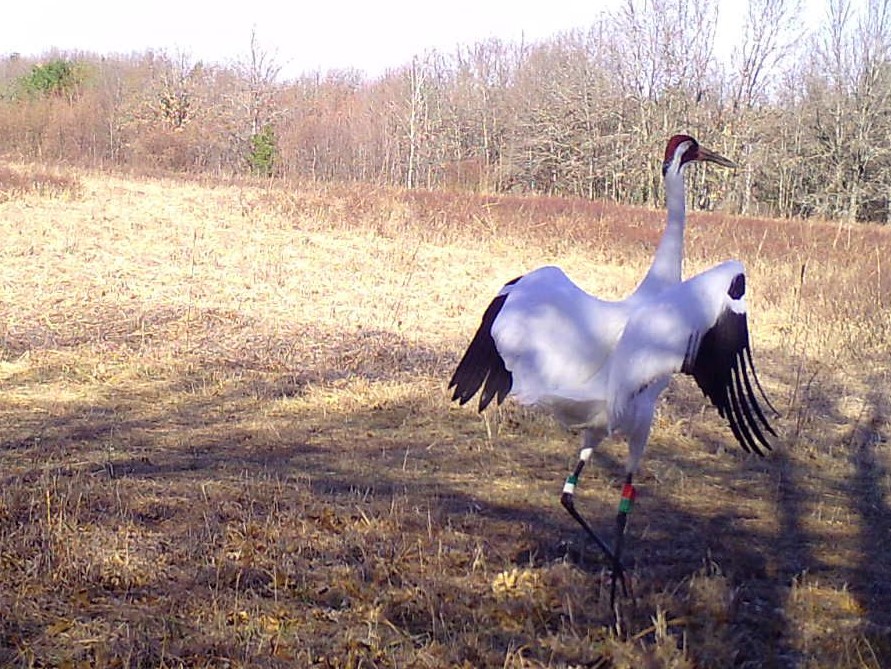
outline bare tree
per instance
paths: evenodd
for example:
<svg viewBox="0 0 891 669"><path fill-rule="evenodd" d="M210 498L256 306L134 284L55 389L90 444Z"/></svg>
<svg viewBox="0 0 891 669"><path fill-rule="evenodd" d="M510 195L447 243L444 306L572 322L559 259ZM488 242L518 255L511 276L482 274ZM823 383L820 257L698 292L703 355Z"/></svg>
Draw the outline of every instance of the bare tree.
<svg viewBox="0 0 891 669"><path fill-rule="evenodd" d="M860 14L855 13L850 0L829 0L826 23L817 46L809 80L809 97L807 110L814 137L814 154L824 172L820 177L824 187L812 195L815 211L830 217L838 216L852 221L864 218L887 217L889 193L886 179L890 160L887 138L891 122L891 0L870 0Z"/></svg>
<svg viewBox="0 0 891 669"><path fill-rule="evenodd" d="M730 97L734 111L753 108L758 103L764 104L768 102L768 94L777 82L776 76L783 71L784 62L803 35L800 27L801 9L800 0L748 0L744 22L741 43L732 51L731 62L733 70L730 79L731 90Z"/></svg>
<svg viewBox="0 0 891 669"><path fill-rule="evenodd" d="M746 8L741 39L732 52L730 62L730 73L727 77L729 105L727 122L732 130L731 147L724 147L739 157L742 168L742 178L737 180L737 203L740 213L752 213L757 207L753 201L755 185L762 178L769 179L770 170L781 169L774 159L779 155L786 155L780 150L785 140L784 131L777 132L776 115L782 109L776 96L781 81L792 82L786 64L801 39L800 0L749 0Z"/></svg>
<svg viewBox="0 0 891 669"><path fill-rule="evenodd" d="M416 186L417 156L419 150L421 127L426 119L426 104L425 93L426 71L425 64L415 57L407 71L407 77L409 89L408 121L407 126L408 154L405 185L409 188Z"/></svg>
<svg viewBox="0 0 891 669"><path fill-rule="evenodd" d="M617 79L623 102L623 128L629 137L627 145L630 154L650 155L658 150L667 135L684 130L704 136L719 134L720 130L708 115L709 97L714 98L714 43L717 20L717 2L713 0L625 0L619 10L611 15L610 70ZM644 202L658 201L662 182L658 170L646 165L645 171L636 173L637 199ZM708 176L704 174L691 191L704 195L699 199L708 200Z"/></svg>
<svg viewBox="0 0 891 669"><path fill-rule="evenodd" d="M279 114L275 104L276 83L282 67L276 62L275 55L261 45L255 27L251 29L249 52L245 60L237 64L236 71L240 76L246 88L245 95L242 103L250 123L250 136L255 136Z"/></svg>

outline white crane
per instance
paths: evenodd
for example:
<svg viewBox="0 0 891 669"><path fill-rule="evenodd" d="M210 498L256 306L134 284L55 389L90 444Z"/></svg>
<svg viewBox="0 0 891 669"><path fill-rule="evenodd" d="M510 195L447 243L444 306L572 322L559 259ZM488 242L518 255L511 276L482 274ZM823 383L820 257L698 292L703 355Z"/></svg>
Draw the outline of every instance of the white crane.
<svg viewBox="0 0 891 669"><path fill-rule="evenodd" d="M674 135L668 142L662 167L669 219L649 270L633 294L621 301L600 300L576 286L559 267L545 266L506 283L485 311L481 324L450 381L454 399L465 405L481 388L480 411L512 394L520 403L548 409L562 425L583 433L579 461L563 487L561 503L612 563L611 603L615 599L617 577L628 595L620 557L625 529L635 494L632 482L648 441L657 401L675 372L690 374L730 427L743 449L761 455L771 446L764 432L776 436L755 396L754 386L772 409L757 378L751 354L745 306L745 273L741 262L730 260L681 282L685 217L684 167L692 161L708 161L732 168L736 164L701 146L689 135ZM580 475L596 446L611 433L626 437L629 449L613 548L609 548L574 507L574 492Z"/></svg>

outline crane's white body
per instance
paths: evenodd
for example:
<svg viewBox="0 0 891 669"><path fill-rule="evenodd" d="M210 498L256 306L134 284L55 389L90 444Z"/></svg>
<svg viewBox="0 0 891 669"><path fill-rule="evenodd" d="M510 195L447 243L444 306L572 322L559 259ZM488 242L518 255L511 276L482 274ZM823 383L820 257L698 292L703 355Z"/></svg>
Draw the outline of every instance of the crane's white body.
<svg viewBox="0 0 891 669"><path fill-rule="evenodd" d="M578 287L560 268L549 266L536 269L502 290L507 299L491 330L495 344L514 380L511 393L519 403L547 408L565 427L621 434L630 438L629 469L634 472L641 456L657 400L668 384L672 374L681 371L691 341L701 338L726 308L744 314L744 298L732 300L726 290L735 276L745 273L741 263L731 260L683 282L662 281L642 286L624 301L600 300Z"/></svg>
<svg viewBox="0 0 891 669"><path fill-rule="evenodd" d="M663 169L668 215L667 223L650 268L635 291L624 300L610 301L597 298L576 285L560 268L549 266L538 268L504 286L487 312L484 321L449 385L456 387L455 398L464 402L498 373L501 381L484 390L481 409L497 394L499 402L508 392L521 403L548 409L566 427L584 430L583 460L600 440L612 433L624 435L629 442L628 473L636 472L648 439L657 401L674 373L682 371L693 374L703 390L728 420L742 447L759 452L758 443L768 446L758 425L751 426L757 416L771 432L752 395L746 359L751 367L744 299L744 267L737 261L728 261L682 282L685 215L683 167L692 160L709 160L731 166L730 161L704 149L686 135L670 139ZM709 336L707 352L698 358L700 341ZM739 315L737 319L722 318L727 312ZM718 365L717 378L711 369Z"/></svg>

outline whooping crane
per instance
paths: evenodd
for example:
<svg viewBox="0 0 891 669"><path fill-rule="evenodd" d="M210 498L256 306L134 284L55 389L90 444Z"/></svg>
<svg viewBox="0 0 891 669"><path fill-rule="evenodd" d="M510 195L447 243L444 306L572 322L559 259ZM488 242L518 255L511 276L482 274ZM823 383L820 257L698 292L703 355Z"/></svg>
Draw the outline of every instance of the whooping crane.
<svg viewBox="0 0 891 669"><path fill-rule="evenodd" d="M746 275L742 263L731 259L685 281L681 281L685 216L684 167L692 161L708 161L732 168L735 163L705 148L689 135L675 135L668 140L662 171L665 185L668 221L649 270L635 291L623 301L606 301L590 295L571 281L561 269L547 265L506 283L483 314L482 322L450 381L454 399L463 405L482 389L478 410L483 411L494 398L499 404L510 394L522 404L539 406L551 412L565 427L582 431L582 446L576 468L566 480L560 500L564 507L605 554L612 567L611 601L614 605L617 577L628 596L621 556L627 518L636 492L632 484L648 440L657 402L675 372L692 375L706 397L715 405L743 449L761 455L771 446L764 432L776 436L756 398L754 387L773 410L756 376L750 347L745 304ZM626 437L629 449L613 548L601 539L574 507L574 492L579 478L595 447L611 433Z"/></svg>

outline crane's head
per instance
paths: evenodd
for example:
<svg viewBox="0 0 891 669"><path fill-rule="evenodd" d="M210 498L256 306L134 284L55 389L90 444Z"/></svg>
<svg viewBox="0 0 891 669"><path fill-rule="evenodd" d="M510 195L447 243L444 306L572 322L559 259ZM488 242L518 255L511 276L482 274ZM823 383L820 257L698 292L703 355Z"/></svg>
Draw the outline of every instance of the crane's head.
<svg viewBox="0 0 891 669"><path fill-rule="evenodd" d="M662 171L664 177L671 170L678 174L687 163L695 161L710 161L726 167L735 168L737 165L728 159L710 150L703 147L692 137L688 135L679 134L671 137L667 143Z"/></svg>

